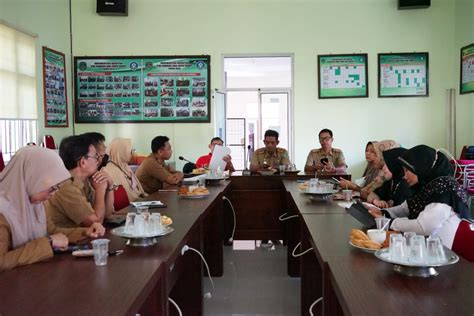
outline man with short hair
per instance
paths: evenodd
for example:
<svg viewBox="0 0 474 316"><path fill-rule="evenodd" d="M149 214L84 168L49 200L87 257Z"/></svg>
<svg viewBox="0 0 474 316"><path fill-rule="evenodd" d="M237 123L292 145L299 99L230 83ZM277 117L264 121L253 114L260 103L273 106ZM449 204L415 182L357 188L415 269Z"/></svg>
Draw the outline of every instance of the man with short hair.
<svg viewBox="0 0 474 316"><path fill-rule="evenodd" d="M136 171L136 175L143 187L146 193L150 194L163 188L164 184L176 185L183 179L183 173L177 171L171 168L169 165L165 164L165 161L170 159L172 152L171 146L169 142L169 138L165 136L157 136L152 140L151 147L152 152L142 163Z"/></svg>
<svg viewBox="0 0 474 316"><path fill-rule="evenodd" d="M106 153L105 137L103 134L96 132L89 132L81 134L81 135L90 139L92 143L95 147L98 153L100 158L99 161L99 169L107 164L109 159L108 155Z"/></svg>
<svg viewBox="0 0 474 316"><path fill-rule="evenodd" d="M280 143L278 139L279 135L277 131L271 130L267 130L264 135L264 141L265 147L257 149L254 153L251 160L250 169L253 173L259 170L272 169L278 169L279 165L283 165L290 164L289 156L287 150L276 146Z"/></svg>
<svg viewBox="0 0 474 316"><path fill-rule="evenodd" d="M212 138L209 145L208 146L210 150L210 152L208 155L200 156L196 162L196 167L199 168L207 168L209 165L212 158L212 155L214 148L216 145L223 146L223 140L219 137L216 137ZM235 170L231 161L231 159L232 159L230 155L227 155L223 157L223 159L226 163L226 165L225 170L229 170L230 172L234 172Z"/></svg>
<svg viewBox="0 0 474 316"><path fill-rule="evenodd" d="M59 227L68 227L89 226L96 222L103 223L104 219L109 217L113 213L114 196L113 192L115 188L113 181L109 175L103 171L97 171L100 164L100 156L95 147L91 138L83 135L70 136L62 140L59 149L59 154L72 177L71 181L61 186L54 196L45 202L45 208L49 218Z"/></svg>
<svg viewBox="0 0 474 316"><path fill-rule="evenodd" d="M341 149L332 148L333 138L333 134L331 130L325 128L320 131L318 135L321 148L317 149L314 149L309 152L305 166L305 172L324 172L335 173L337 172L342 173L346 171L346 167L345 158Z"/></svg>

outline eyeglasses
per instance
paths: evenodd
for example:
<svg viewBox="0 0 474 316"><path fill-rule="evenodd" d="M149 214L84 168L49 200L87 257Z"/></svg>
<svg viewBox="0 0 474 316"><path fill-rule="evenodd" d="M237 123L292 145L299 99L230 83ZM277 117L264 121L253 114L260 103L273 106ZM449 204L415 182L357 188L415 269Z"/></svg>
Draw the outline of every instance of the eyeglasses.
<svg viewBox="0 0 474 316"><path fill-rule="evenodd" d="M333 138L329 136L325 136L327 137L320 137L319 140L320 142L323 141L331 140Z"/></svg>
<svg viewBox="0 0 474 316"><path fill-rule="evenodd" d="M97 153L93 156L88 155L84 156L87 160L87 158L92 158L96 159L97 162L102 156Z"/></svg>

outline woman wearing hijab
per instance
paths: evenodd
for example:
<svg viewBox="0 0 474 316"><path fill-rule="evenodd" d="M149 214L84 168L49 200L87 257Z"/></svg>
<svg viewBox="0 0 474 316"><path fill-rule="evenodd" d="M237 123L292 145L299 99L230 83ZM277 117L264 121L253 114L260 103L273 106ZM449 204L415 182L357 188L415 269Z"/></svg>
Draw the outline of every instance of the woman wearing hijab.
<svg viewBox="0 0 474 316"><path fill-rule="evenodd" d="M363 176L364 180L362 186L345 179L340 178L340 186L345 189L345 188L360 192L362 198L366 199L373 190L381 186L384 180L382 168L383 168L384 164L382 153L386 150L401 147L398 143L392 140L383 140L385 141L375 142L375 141L367 143L365 154L368 164Z"/></svg>
<svg viewBox="0 0 474 316"><path fill-rule="evenodd" d="M411 190L407 183L403 178L404 174L402 166L398 158L400 156L407 151L407 149L401 148L395 148L382 152L382 153L385 164L382 170L384 178L389 180L384 181L381 187L377 188L368 196L367 201L379 207L384 208L396 206L402 204L405 200L411 196Z"/></svg>
<svg viewBox="0 0 474 316"><path fill-rule="evenodd" d="M471 225L466 193L453 176L453 170L447 157L434 149L425 145L419 145L407 151L399 158L405 174L404 178L413 191L413 195L405 202L399 206L380 211L374 209L368 210L374 217L385 216L392 218L390 225L391 229L404 232L413 232L425 236L438 234L444 245L470 261L474 261L474 230L470 229Z"/></svg>
<svg viewBox="0 0 474 316"><path fill-rule="evenodd" d="M136 201L138 199L146 196L141 184L131 169L128 164L132 158L132 146L131 139L125 138L114 138L107 149L110 158L109 162L105 168L105 170L112 178L115 184L123 186L123 187L127 193L128 198L130 202Z"/></svg>
<svg viewBox="0 0 474 316"><path fill-rule="evenodd" d="M44 202L58 190L59 185L70 179L70 175L57 153L52 150L35 146L27 146L17 152L0 175L0 271L44 260L53 256L53 249L66 249L69 241L73 242L88 237L96 237L103 235L105 230L101 224L96 223L89 228L65 229L56 227L47 219L42 202Z"/></svg>

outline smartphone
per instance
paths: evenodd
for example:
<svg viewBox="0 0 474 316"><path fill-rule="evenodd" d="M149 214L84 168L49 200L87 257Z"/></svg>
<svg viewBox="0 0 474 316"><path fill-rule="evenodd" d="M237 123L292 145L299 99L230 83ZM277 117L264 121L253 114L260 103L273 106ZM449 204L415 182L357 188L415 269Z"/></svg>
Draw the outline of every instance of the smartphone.
<svg viewBox="0 0 474 316"><path fill-rule="evenodd" d="M329 163L329 159L327 158L323 158L320 160L321 164L325 164Z"/></svg>

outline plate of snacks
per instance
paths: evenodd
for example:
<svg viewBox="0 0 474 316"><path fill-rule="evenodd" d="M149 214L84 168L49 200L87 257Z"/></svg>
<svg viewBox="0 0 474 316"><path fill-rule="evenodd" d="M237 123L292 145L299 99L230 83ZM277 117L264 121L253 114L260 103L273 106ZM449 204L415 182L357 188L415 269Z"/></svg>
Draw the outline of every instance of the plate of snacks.
<svg viewBox="0 0 474 316"><path fill-rule="evenodd" d="M352 247L357 248L365 252L370 253L374 253L378 250L384 248L384 243L387 238L387 235L385 231L374 230L370 230L372 239L364 232L358 229L352 229L350 237L349 243Z"/></svg>
<svg viewBox="0 0 474 316"><path fill-rule="evenodd" d="M204 187L195 186L191 186L187 187L188 186L183 186L179 188L178 195L179 196L183 198L190 199L198 199L206 197L210 194L208 189Z"/></svg>
<svg viewBox="0 0 474 316"><path fill-rule="evenodd" d="M198 169L193 169L192 172L192 174L197 175L206 174L207 172L208 171L204 168L196 168Z"/></svg>

